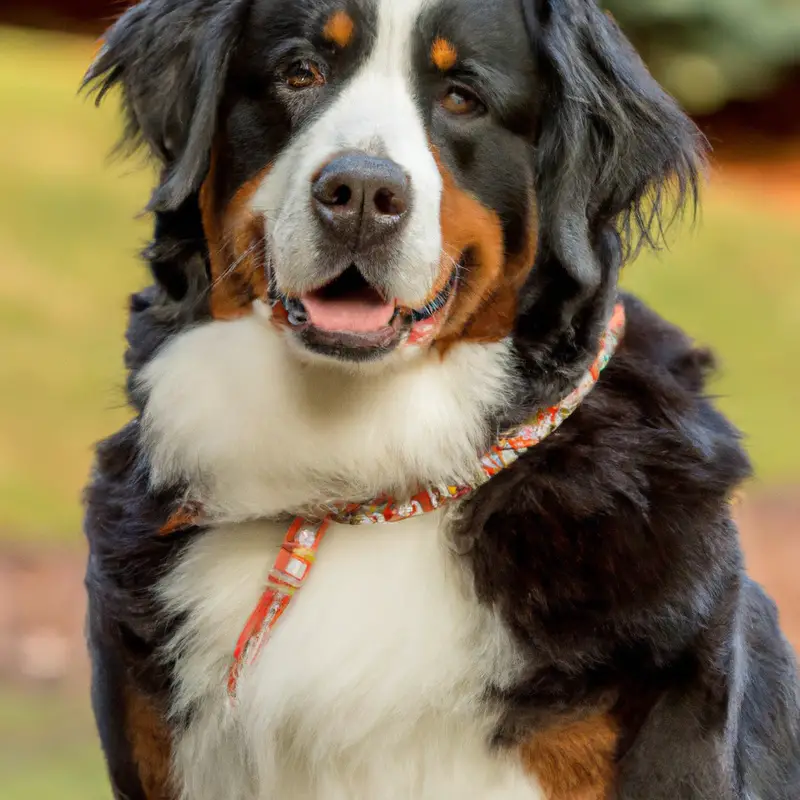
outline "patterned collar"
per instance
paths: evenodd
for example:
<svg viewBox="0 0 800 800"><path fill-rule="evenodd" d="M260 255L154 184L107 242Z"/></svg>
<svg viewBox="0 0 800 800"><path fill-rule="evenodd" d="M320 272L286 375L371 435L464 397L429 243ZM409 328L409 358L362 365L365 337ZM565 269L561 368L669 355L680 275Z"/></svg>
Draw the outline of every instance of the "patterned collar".
<svg viewBox="0 0 800 800"><path fill-rule="evenodd" d="M616 307L601 340L599 354L573 391L557 405L539 410L532 420L518 428L503 435L480 459L476 479L471 484L430 486L402 503L386 496L366 504L338 504L327 509L319 520L300 516L291 524L275 563L267 578L262 596L248 619L236 645L228 678L227 688L231 700L235 701L240 677L244 668L253 663L295 595L302 587L309 575L323 539L331 523L365 525L397 522L427 513L466 496L488 482L553 432L573 413L592 389L617 348L625 328L625 311L621 302ZM166 536L202 520L202 507L192 505L183 507L161 531Z"/></svg>

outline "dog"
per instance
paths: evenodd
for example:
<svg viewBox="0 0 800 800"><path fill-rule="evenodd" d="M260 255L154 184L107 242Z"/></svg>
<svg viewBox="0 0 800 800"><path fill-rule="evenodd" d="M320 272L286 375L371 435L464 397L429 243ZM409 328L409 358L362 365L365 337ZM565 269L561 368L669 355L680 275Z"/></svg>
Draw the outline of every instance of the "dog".
<svg viewBox="0 0 800 800"><path fill-rule="evenodd" d="M706 149L698 130L652 78L615 23L590 0L146 0L130 7L111 28L85 80L99 95L121 86L129 143L144 146L159 166L151 203L156 232L145 254L154 281L131 299L126 366L133 421L99 445L86 500L88 639L93 667L93 704L114 795L127 800L412 800L797 800L800 796L800 703L795 659L780 630L774 605L745 572L730 503L751 470L738 433L705 396L713 356L617 285L621 269L641 246L658 246L668 222L695 203Z"/></svg>

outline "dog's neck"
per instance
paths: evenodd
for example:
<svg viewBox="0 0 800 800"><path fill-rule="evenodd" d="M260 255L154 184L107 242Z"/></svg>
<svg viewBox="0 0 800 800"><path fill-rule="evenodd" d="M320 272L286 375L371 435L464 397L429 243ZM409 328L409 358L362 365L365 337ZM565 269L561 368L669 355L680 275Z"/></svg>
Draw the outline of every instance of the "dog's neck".
<svg viewBox="0 0 800 800"><path fill-rule="evenodd" d="M474 484L479 464L477 458L500 432L498 426L520 383L517 358L509 340L494 345L462 344L443 356L434 351L420 353L383 372L357 374L300 362L267 319L255 315L235 322L212 322L179 335L154 359L140 378L149 398L143 416L145 446L155 488L185 485L187 500L200 500L208 517L230 522L300 513L344 499L359 502L388 494L401 498L410 496L421 487L449 483Z"/></svg>
<svg viewBox="0 0 800 800"><path fill-rule="evenodd" d="M401 362L381 373L357 374L300 362L269 321L255 315L233 322L209 322L179 334L166 345L139 376L148 400L143 414L144 444L154 487L185 485L189 494L202 496L209 513L228 520L273 517L344 498L367 500L387 491L400 496L426 484L469 479L474 475L476 456L496 435L494 420L500 417L518 388L517 361L510 342L459 345L443 358L434 351Z"/></svg>

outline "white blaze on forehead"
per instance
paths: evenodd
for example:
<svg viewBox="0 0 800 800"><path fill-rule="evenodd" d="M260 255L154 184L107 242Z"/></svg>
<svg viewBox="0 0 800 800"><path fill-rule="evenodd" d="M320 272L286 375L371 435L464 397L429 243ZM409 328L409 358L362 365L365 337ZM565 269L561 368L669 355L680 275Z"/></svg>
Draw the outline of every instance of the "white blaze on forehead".
<svg viewBox="0 0 800 800"><path fill-rule="evenodd" d="M400 165L411 178L413 208L397 244L397 251L391 266L402 299L424 301L438 278L441 250L440 206L443 182L430 148L424 121L415 97L414 51L418 34L418 20L430 0L378 0L377 36L363 64L342 88L333 103L280 154L254 201L255 209L265 214L278 278L301 285L320 257L317 247L319 232L310 207L310 185L313 176L336 154L354 150L388 158Z"/></svg>
<svg viewBox="0 0 800 800"><path fill-rule="evenodd" d="M348 148L362 149L376 155L387 155L410 171L417 170L413 177L417 180L431 179L432 175L439 177L428 146L427 135L414 96L414 71L412 62L417 20L428 0L380 0L377 38L372 51L365 63L344 89L335 103L322 117L314 133L327 135L324 147L335 151ZM433 188L440 188L440 180L434 180Z"/></svg>

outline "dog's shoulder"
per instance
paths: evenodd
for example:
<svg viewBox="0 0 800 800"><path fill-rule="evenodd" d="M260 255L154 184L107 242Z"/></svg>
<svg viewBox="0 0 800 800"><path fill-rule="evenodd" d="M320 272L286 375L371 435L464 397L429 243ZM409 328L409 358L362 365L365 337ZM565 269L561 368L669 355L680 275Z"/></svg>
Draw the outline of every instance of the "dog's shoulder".
<svg viewBox="0 0 800 800"><path fill-rule="evenodd" d="M746 579L743 588L738 647L743 661L741 672L741 709L738 734L738 754L745 776L745 785L752 786L758 796L766 798L790 798L800 796L800 690L797 661L780 628L777 607L756 582ZM785 793L775 795L777 786Z"/></svg>
<svg viewBox="0 0 800 800"><path fill-rule="evenodd" d="M164 566L176 560L186 543L179 538L170 541L156 535L170 506L171 498L148 492L146 463L139 449L139 422L133 421L98 445L92 478L85 492L85 531L90 549L85 579L88 598L86 631L92 666L92 703L115 797L135 799L171 797L168 789L170 765L170 730L166 715L166 699L171 681L169 669L155 656L171 625L158 611L150 589ZM133 316L144 311L132 309Z"/></svg>
<svg viewBox="0 0 800 800"><path fill-rule="evenodd" d="M798 740L798 686L794 658L780 631L774 607L758 586L746 577L731 501L751 469L739 433L708 397L708 382L714 370L713 356L634 297L625 297L628 324L623 343L595 389L567 423L469 501L456 536L474 575L479 598L497 608L531 659L530 675L502 695L506 713L499 739L519 742L541 725L549 726L567 709L574 715L608 707L619 732L620 781L636 798L652 791L654 774L663 774L665 790L680 793L688 776L706 775L708 797L728 781L725 764L748 773L743 783L772 799L776 787L797 786ZM670 735L697 727L694 752L686 752L686 769L660 761Z"/></svg>
<svg viewBox="0 0 800 800"><path fill-rule="evenodd" d="M619 608L629 609L637 618L648 605L659 607L664 601L685 603L702 617L709 584L740 573L741 561L737 534L731 523L731 498L751 471L738 431L717 409L707 395L706 383L714 365L710 352L695 347L689 337L634 298L626 296L627 325L622 344L593 391L564 425L470 499L461 530L485 595L504 593L535 628L551 621L556 630L570 620L581 629L591 630L596 620ZM541 597L543 602L522 606L509 597ZM532 580L541 581L536 592L530 592Z"/></svg>

